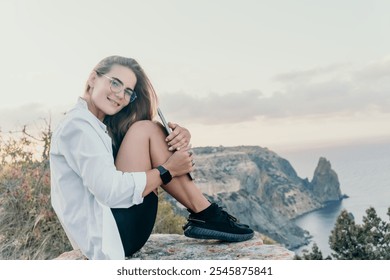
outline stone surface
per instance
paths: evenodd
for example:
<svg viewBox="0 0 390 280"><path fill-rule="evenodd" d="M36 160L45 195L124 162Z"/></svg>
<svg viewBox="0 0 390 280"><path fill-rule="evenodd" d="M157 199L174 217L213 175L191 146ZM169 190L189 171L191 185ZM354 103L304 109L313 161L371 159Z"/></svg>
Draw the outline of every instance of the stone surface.
<svg viewBox="0 0 390 280"><path fill-rule="evenodd" d="M132 257L132 259L149 260L237 260L244 259L267 260L289 260L294 258L294 253L279 245L265 245L257 232L254 238L245 242L233 243L229 243L212 240L200 240L187 238L183 235L171 234L153 234L143 248ZM68 260L72 259L79 260L83 259L81 252L77 250L73 251L67 252L59 256L56 260Z"/></svg>
<svg viewBox="0 0 390 280"><path fill-rule="evenodd" d="M61 255L54 259L55 260L86 260L86 258L85 258L80 250L73 250L71 251L62 253Z"/></svg>

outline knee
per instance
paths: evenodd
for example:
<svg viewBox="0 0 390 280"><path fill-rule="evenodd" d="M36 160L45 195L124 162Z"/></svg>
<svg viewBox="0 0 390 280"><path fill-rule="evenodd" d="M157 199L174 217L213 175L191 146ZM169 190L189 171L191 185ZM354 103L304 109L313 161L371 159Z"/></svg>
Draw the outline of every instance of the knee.
<svg viewBox="0 0 390 280"><path fill-rule="evenodd" d="M139 130L143 131L148 130L152 130L156 129L157 125L158 124L150 120L139 120L141 121L137 121L130 126L129 130Z"/></svg>
<svg viewBox="0 0 390 280"><path fill-rule="evenodd" d="M163 130L161 125L157 122L156 122L149 120L140 120L142 121L138 121L131 125L127 133L135 133L138 135L153 135L160 134Z"/></svg>

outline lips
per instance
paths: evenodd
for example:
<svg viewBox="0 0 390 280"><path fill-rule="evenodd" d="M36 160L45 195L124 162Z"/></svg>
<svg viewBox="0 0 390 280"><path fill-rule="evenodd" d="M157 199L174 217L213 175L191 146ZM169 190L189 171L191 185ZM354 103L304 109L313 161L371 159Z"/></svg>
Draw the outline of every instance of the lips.
<svg viewBox="0 0 390 280"><path fill-rule="evenodd" d="M119 107L121 105L119 103L112 99L108 97L107 98L110 102L112 104Z"/></svg>

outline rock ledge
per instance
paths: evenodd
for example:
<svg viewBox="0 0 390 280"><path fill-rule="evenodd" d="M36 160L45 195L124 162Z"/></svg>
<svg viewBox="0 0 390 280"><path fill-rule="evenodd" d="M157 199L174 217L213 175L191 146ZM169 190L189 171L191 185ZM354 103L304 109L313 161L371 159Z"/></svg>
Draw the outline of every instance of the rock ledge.
<svg viewBox="0 0 390 280"><path fill-rule="evenodd" d="M212 240L199 240L187 238L183 235L173 234L152 234L148 241L142 249L134 255L132 259L145 260L233 260L290 260L294 258L295 253L279 245L264 245L259 233L256 233L254 238L245 242L233 243L229 243ZM85 259L79 250L74 250L60 255L56 260L81 260Z"/></svg>

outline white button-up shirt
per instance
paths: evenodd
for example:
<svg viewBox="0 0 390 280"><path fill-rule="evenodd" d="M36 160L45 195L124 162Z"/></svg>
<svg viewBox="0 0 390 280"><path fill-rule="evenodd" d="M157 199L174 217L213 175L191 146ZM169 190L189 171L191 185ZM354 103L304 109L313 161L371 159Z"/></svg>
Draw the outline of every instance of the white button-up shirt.
<svg viewBox="0 0 390 280"><path fill-rule="evenodd" d="M124 259L124 252L118 229L110 208L126 208L143 202L142 194L146 185L146 172L123 173L115 168L112 150L112 142L106 130L106 126L89 111L85 100L79 98L78 102L74 108L67 113L64 119L54 131L51 142L50 160L51 178L51 199L53 207L74 249L80 249L88 259Z"/></svg>

